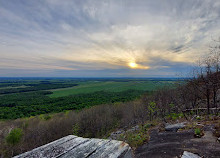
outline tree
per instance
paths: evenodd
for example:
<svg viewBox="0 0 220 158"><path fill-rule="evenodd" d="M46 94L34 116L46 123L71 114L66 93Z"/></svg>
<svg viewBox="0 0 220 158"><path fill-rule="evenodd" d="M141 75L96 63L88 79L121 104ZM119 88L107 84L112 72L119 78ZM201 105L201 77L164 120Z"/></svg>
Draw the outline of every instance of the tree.
<svg viewBox="0 0 220 158"><path fill-rule="evenodd" d="M22 129L18 128L16 128L12 130L11 131L6 138L6 141L8 144L13 146L19 143L22 137L23 133Z"/></svg>
<svg viewBox="0 0 220 158"><path fill-rule="evenodd" d="M197 70L197 74L194 74L194 77L192 81L197 84L194 84L195 87L196 85L197 90L199 90L203 96L206 100L207 112L207 114L210 114L210 108L212 105L217 108L218 108L217 101L217 92L220 88L220 63L220 41L215 41L214 39L214 46L210 46L210 50L208 54L201 60L199 62L199 66L198 64L199 69Z"/></svg>
<svg viewBox="0 0 220 158"><path fill-rule="evenodd" d="M14 151L14 149L15 145L16 145L20 142L23 135L23 133L22 129L18 128L14 128L16 129L12 129L8 135L7 135L6 139L6 143L10 146L11 150L11 154L13 157Z"/></svg>
<svg viewBox="0 0 220 158"><path fill-rule="evenodd" d="M150 120L154 119L153 118L153 114L157 111L156 103L152 101L153 102L150 102L148 106L148 110L150 113Z"/></svg>

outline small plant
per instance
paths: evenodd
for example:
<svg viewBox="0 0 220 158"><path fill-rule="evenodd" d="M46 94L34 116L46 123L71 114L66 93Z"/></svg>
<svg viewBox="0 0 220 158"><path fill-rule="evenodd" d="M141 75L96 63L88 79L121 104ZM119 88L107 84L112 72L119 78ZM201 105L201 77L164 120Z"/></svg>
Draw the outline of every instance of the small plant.
<svg viewBox="0 0 220 158"><path fill-rule="evenodd" d="M169 104L170 108L174 108L176 106L172 103Z"/></svg>
<svg viewBox="0 0 220 158"><path fill-rule="evenodd" d="M201 117L200 116L196 116L197 121L198 120L201 120Z"/></svg>
<svg viewBox="0 0 220 158"><path fill-rule="evenodd" d="M136 147L142 144L143 144L146 139L141 133L139 133L133 134L131 133L127 135L127 138L128 144L134 147Z"/></svg>
<svg viewBox="0 0 220 158"><path fill-rule="evenodd" d="M79 133L80 128L78 124L77 123L73 125L73 135L78 135Z"/></svg>
<svg viewBox="0 0 220 158"><path fill-rule="evenodd" d="M202 135L201 129L200 128L196 128L194 131L194 133L195 137L196 137L200 138Z"/></svg>
<svg viewBox="0 0 220 158"><path fill-rule="evenodd" d="M19 143L22 137L23 133L22 129L18 128L16 128L12 130L11 131L6 138L6 141L8 144L13 146Z"/></svg>
<svg viewBox="0 0 220 158"><path fill-rule="evenodd" d="M190 111L190 114L193 115L196 113L194 111Z"/></svg>
<svg viewBox="0 0 220 158"><path fill-rule="evenodd" d="M172 113L171 116L172 120L177 120L179 117L179 115L175 113Z"/></svg>
<svg viewBox="0 0 220 158"><path fill-rule="evenodd" d="M181 112L179 115L179 118L183 118L184 116L183 112L182 114Z"/></svg>
<svg viewBox="0 0 220 158"><path fill-rule="evenodd" d="M149 111L153 113L156 111L156 103L154 102L150 102L148 108Z"/></svg>
<svg viewBox="0 0 220 158"><path fill-rule="evenodd" d="M157 111L156 103L152 101L153 102L150 102L148 106L148 110L150 113L150 120L154 119L153 118L153 114Z"/></svg>
<svg viewBox="0 0 220 158"><path fill-rule="evenodd" d="M142 131L147 131L150 127L155 126L153 124L149 123L145 124L144 124L142 128Z"/></svg>
<svg viewBox="0 0 220 158"><path fill-rule="evenodd" d="M178 113L180 114L176 113L172 113L168 115L168 119L169 118L173 120L177 120L178 118L182 118L184 116L183 113Z"/></svg>

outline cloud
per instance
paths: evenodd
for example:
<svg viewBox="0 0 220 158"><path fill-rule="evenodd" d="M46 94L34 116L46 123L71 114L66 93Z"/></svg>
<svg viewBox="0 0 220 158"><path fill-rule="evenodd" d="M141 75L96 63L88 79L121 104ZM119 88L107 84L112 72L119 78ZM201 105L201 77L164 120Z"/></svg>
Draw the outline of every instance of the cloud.
<svg viewBox="0 0 220 158"><path fill-rule="evenodd" d="M26 75L43 75L44 70L51 73L45 73L51 76L60 76L70 74L73 76L85 76L91 72L98 76L131 76L134 74L141 76L152 75L160 76L173 75L189 66L207 52L209 43L212 37L217 38L220 33L219 25L220 23L220 4L218 0L188 0L184 1L176 0L110 0L101 1L97 0L87 0L83 1L79 0L66 1L50 0L31 1L19 0L17 1L1 1L0 10L0 69L5 70L1 72L1 76L7 76L6 68L9 74ZM138 64L140 68L150 68L146 70L130 70L129 65L130 61ZM21 71L15 73L15 70ZM167 71L166 75L163 71Z"/></svg>

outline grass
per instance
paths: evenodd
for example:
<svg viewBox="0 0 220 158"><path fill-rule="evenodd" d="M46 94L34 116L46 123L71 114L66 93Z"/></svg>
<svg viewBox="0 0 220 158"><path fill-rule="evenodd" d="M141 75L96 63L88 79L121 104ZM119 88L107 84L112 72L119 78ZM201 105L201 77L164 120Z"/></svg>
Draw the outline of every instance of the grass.
<svg viewBox="0 0 220 158"><path fill-rule="evenodd" d="M86 82L82 82L78 84L80 85L73 87L50 90L54 93L49 95L52 98L61 97L65 96L78 94L89 93L100 91L119 92L125 91L131 89L135 90L154 91L159 88L166 85L172 85L173 82L165 81L134 81L124 82L104 81L90 81Z"/></svg>

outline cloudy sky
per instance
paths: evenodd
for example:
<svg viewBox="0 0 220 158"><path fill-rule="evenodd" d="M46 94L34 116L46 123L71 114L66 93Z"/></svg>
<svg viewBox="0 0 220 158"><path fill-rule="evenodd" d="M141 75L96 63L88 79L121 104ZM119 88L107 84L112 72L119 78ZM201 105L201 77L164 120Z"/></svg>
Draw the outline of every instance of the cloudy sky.
<svg viewBox="0 0 220 158"><path fill-rule="evenodd" d="M189 71L195 61L201 56L206 54L211 40L220 37L220 0L61 0L0 0L0 76L15 77L25 77L29 76L42 77L147 77L176 77Z"/></svg>

